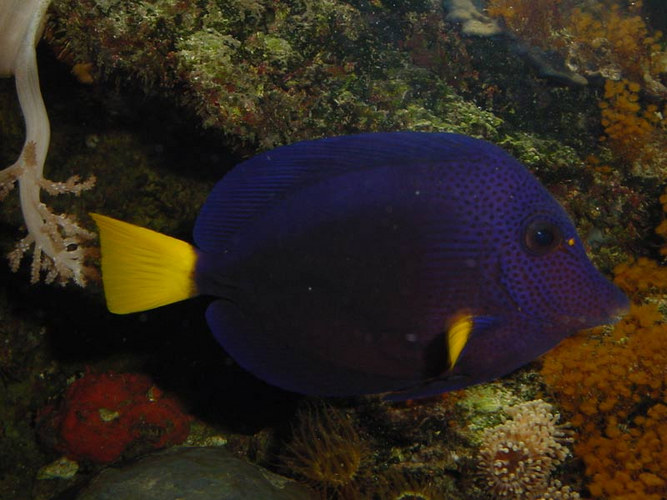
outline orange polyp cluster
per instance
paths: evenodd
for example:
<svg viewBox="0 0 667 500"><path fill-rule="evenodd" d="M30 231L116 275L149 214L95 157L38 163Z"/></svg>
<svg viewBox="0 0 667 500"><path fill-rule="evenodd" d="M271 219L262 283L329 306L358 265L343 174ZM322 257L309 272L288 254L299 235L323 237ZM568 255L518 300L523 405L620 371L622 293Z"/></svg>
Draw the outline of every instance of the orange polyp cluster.
<svg viewBox="0 0 667 500"><path fill-rule="evenodd" d="M666 243L661 247L660 252L661 256L667 257L667 188L664 194L660 198L660 202L662 206L663 211L666 215L656 229L656 233L664 239Z"/></svg>
<svg viewBox="0 0 667 500"><path fill-rule="evenodd" d="M589 10L574 8L570 13L567 30L573 42L581 46L592 59L602 54L608 65L617 66L623 76L640 81L647 72L655 75L661 70L655 67L658 55L661 51L660 40L663 34L657 31L651 35L641 15L641 2L634 2L623 10L617 2L610 5L599 2L587 6Z"/></svg>
<svg viewBox="0 0 667 500"><path fill-rule="evenodd" d="M567 339L545 357L542 374L577 433L573 452L584 461L588 485L591 497L612 500L636 499L657 500L667 498L667 374L667 320L665 312L665 298L667 294L667 267L646 258L618 265L614 271L616 283L634 299L629 312L610 332L599 328ZM667 192L659 200L667 212ZM664 222L656 229L661 235Z"/></svg>
<svg viewBox="0 0 667 500"><path fill-rule="evenodd" d="M632 160L636 159L645 147L648 138L655 133L657 128L660 124L661 118L657 106L650 104L643 109L639 102L639 92L641 88L639 84L625 80L618 81L606 80L604 98L598 105L601 109L602 123L606 136L609 140L612 148L623 157Z"/></svg>
<svg viewBox="0 0 667 500"><path fill-rule="evenodd" d="M642 104L641 93L657 95L665 91L659 82L665 70L665 56L661 43L662 33L657 31L651 35L641 15L641 2L636 2L622 10L617 3L606 8L602 3L589 5L591 12L576 8L571 12L569 30L575 43L571 46L580 61L595 60L601 74L606 77L604 95L599 104L601 111L601 123L604 128L605 136L600 139L607 142L616 155L645 171L656 170L662 172L660 164L664 162L665 138L665 109L661 109L655 104Z"/></svg>
<svg viewBox="0 0 667 500"><path fill-rule="evenodd" d="M651 292L658 292L662 289L667 288L667 268L652 260L643 257L634 261L630 261L619 265L614 269L615 283L625 290L630 291L637 296L641 296Z"/></svg>
<svg viewBox="0 0 667 500"><path fill-rule="evenodd" d="M656 304L633 305L629 315L617 325L611 335L598 337L580 335L567 340L546 357L542 373L546 381L552 388L578 434L574 451L585 463L589 490L592 496L619 500L625 498L661 499L667 495L667 432L666 407L661 403L667 395L667 325Z"/></svg>
<svg viewBox="0 0 667 500"><path fill-rule="evenodd" d="M658 31L651 33L642 16L642 1L622 2L612 0L588 2L582 7L576 6L583 3L563 0L488 0L485 12L492 18L501 19L507 30L523 42L548 50L558 49L572 66L585 73L596 73L615 80L626 78L639 82L650 81L654 95L660 92L660 76L664 71L664 50L661 44L662 34Z"/></svg>
<svg viewBox="0 0 667 500"><path fill-rule="evenodd" d="M663 106L665 92L664 77L667 72L667 54L664 47L663 34L659 31L652 32L642 17L642 1L622 2L615 0L600 0L577 5L577 2L562 0L488 0L486 11L489 16L503 20L506 28L522 42L548 50L558 50L565 59L569 69L583 76L597 75L606 79L604 96L600 103L602 124L605 134L603 138L618 158L627 162L640 173L663 178L667 175L665 168L667 157L667 107ZM643 102L652 100L659 104Z"/></svg>
<svg viewBox="0 0 667 500"><path fill-rule="evenodd" d="M620 55L626 57L636 54L642 44L642 40L647 36L647 30L645 24L640 16L626 16L621 13L618 5L613 5L606 12L605 16L595 16L591 13L578 8L573 9L571 18L573 31L580 38L587 40L594 44L600 44L603 39L608 40L614 51Z"/></svg>
<svg viewBox="0 0 667 500"><path fill-rule="evenodd" d="M659 500L664 498L666 490L665 470L667 470L667 444L665 436L667 429L667 406L657 403L648 410L646 415L633 418L630 428L621 430L617 421L610 416L610 422L604 433L593 436L575 448L576 453L584 457L587 475L592 476L593 480L589 487L590 494L596 498L600 497L620 499L640 498L650 500Z"/></svg>

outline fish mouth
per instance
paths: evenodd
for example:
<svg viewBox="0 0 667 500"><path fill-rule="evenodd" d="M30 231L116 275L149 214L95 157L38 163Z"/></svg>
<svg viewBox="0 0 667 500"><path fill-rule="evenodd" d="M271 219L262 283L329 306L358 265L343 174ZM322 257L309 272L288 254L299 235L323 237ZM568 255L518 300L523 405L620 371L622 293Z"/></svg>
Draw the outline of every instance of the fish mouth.
<svg viewBox="0 0 667 500"><path fill-rule="evenodd" d="M522 314L540 322L548 328L562 328L573 331L583 330L603 325L613 325L619 322L630 310L630 302L626 295L618 288L612 285L606 301L602 300L600 305L582 313L579 313L563 308L556 309L552 308L548 314L542 315L538 315L528 314L518 309Z"/></svg>
<svg viewBox="0 0 667 500"><path fill-rule="evenodd" d="M630 309L630 303L628 299L627 304L621 307L619 307L608 316L607 323L611 324L615 324L619 322L625 316L629 313Z"/></svg>
<svg viewBox="0 0 667 500"><path fill-rule="evenodd" d="M569 327L573 327L577 329L585 329L607 324L613 325L619 322L630 310L630 301L624 293L617 288L612 291L615 296L611 306L600 310L592 314L575 315L564 313L558 316L558 322Z"/></svg>
<svg viewBox="0 0 667 500"><path fill-rule="evenodd" d="M562 293L555 293L547 287L541 290L538 307L532 307L524 308L515 293L511 283L504 282L502 290L507 301L519 315L542 324L546 328L563 328L573 331L581 330L607 324L616 324L630 311L630 301L627 296L617 285L601 274L590 264L589 272L593 274L592 278L581 281L576 294L583 300L577 300L571 297L562 301ZM502 261L498 261L498 273L501 278L506 275Z"/></svg>
<svg viewBox="0 0 667 500"><path fill-rule="evenodd" d="M608 324L611 325L618 323L622 318L624 314L622 313L617 314L598 316L563 316L559 317L558 322L559 324L573 329L580 330L586 329Z"/></svg>

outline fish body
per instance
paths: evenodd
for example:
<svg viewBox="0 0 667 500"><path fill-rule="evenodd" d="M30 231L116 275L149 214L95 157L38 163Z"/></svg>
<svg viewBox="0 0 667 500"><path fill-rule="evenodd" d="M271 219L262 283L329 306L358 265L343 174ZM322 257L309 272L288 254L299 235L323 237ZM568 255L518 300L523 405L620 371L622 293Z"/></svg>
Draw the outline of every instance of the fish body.
<svg viewBox="0 0 667 500"><path fill-rule="evenodd" d="M394 399L429 395L497 378L538 357L574 331L612 321L629 306L625 296L592 266L566 212L522 164L491 143L456 134L397 132L352 135L302 142L263 153L235 167L214 188L197 219L194 232L195 248L179 242L187 257L174 260L185 261L180 294L165 303L199 293L216 297L207 310L207 322L219 342L240 365L270 383L299 393L338 396L387 392ZM139 286L126 268L134 258L125 246L110 246L106 218L95 217L101 227L102 265L107 300L118 312L146 309L139 294L126 291ZM118 253L126 256L123 266L108 264ZM121 306L115 308L113 295L122 297Z"/></svg>

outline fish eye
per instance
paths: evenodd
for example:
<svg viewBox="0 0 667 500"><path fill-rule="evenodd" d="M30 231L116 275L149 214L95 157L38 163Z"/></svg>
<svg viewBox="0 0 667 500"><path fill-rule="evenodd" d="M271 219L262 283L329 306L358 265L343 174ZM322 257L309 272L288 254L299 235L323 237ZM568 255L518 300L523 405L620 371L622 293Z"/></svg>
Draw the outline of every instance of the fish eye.
<svg viewBox="0 0 667 500"><path fill-rule="evenodd" d="M523 237L523 243L525 248L532 254L539 256L549 253L560 245L563 239L562 233L559 227L553 222L547 219L541 218L530 220L525 226Z"/></svg>

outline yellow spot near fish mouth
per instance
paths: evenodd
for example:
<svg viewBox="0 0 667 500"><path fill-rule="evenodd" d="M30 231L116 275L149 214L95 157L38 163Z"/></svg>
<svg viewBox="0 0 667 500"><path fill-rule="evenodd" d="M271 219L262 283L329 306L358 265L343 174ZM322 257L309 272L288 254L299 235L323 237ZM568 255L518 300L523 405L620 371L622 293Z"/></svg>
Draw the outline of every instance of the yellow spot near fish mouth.
<svg viewBox="0 0 667 500"><path fill-rule="evenodd" d="M570 246L574 246L575 244L575 239L573 238L569 238L567 241L567 245Z"/></svg>

